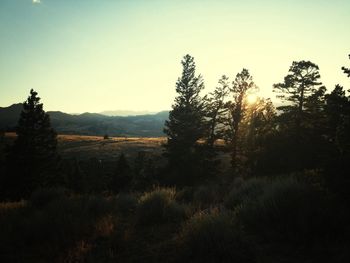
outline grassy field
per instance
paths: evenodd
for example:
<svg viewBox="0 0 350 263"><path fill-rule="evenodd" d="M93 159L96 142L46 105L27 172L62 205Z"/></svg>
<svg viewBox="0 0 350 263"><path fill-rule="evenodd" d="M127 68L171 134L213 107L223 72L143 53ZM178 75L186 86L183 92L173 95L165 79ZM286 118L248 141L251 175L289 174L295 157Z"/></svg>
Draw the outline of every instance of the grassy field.
<svg viewBox="0 0 350 263"><path fill-rule="evenodd" d="M123 152L127 158L134 159L139 152L144 152L157 158L161 158L164 149L162 146L166 141L166 137L112 137L105 139L101 136L66 135L58 135L58 150L62 158L76 158L80 160L85 160L95 158L108 161L111 160L115 160ZM221 152L218 157L221 161L223 167L229 167L230 157L228 154ZM15 139L16 135L15 133L6 133L5 136L7 143L11 143ZM223 145L223 141L220 141L216 144Z"/></svg>
<svg viewBox="0 0 350 263"><path fill-rule="evenodd" d="M59 135L58 137L59 153L65 158L75 157L81 159L95 158L107 160L107 159L116 158L120 153L124 153L128 157L134 157L139 152L144 152L151 153L154 155L160 156L163 150L162 145L166 140L164 137L156 138L135 138L115 137L111 137L108 139L104 139L103 137L91 136L63 135Z"/></svg>
<svg viewBox="0 0 350 263"><path fill-rule="evenodd" d="M134 157L139 152L143 152L152 153L152 155L161 156L163 149L162 144L166 142L166 137L145 138L131 137L111 137L107 140L100 136L63 135L58 135L58 151L63 158L76 158L83 160L93 158L107 160L116 158L120 153L124 153L128 157ZM16 136L15 133L6 133L5 137L8 143L12 142Z"/></svg>

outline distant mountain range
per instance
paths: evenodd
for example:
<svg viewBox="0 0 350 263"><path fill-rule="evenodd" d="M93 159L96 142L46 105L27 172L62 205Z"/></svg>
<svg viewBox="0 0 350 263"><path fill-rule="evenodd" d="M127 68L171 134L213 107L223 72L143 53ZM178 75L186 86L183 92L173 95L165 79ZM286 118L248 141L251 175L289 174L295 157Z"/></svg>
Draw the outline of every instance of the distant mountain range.
<svg viewBox="0 0 350 263"><path fill-rule="evenodd" d="M121 111L110 111L104 114L94 113L85 113L76 115L64 113L59 111L48 111L52 125L59 134L95 135L100 136L107 134L110 136L134 136L151 137L164 136L163 129L165 120L168 119L169 111L164 111L153 114L136 115L134 111L135 116L106 116L116 114ZM0 107L0 128L10 131L13 130L17 123L20 113L24 106L20 103L18 104L14 104L8 107ZM132 112L124 111L124 115L128 113L132 114Z"/></svg>
<svg viewBox="0 0 350 263"><path fill-rule="evenodd" d="M143 111L139 111L121 110L115 110L111 111L106 111L100 112L100 114L108 116L129 116L146 115L155 114L158 112Z"/></svg>

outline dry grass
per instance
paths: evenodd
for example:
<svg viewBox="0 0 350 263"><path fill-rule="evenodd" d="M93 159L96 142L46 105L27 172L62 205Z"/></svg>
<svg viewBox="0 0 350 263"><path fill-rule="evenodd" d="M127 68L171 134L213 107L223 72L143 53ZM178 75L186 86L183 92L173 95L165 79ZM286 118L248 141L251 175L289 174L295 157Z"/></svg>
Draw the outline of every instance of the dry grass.
<svg viewBox="0 0 350 263"><path fill-rule="evenodd" d="M67 135L58 135L58 140L59 150L63 157L75 157L81 159L95 158L102 159L113 159L118 157L122 152L128 157L134 157L139 152L147 152L153 155L160 156L163 150L161 145L166 142L166 138L162 137L156 138L145 138L135 137L131 138L123 137L111 137L108 139L103 139L103 137L93 136Z"/></svg>
<svg viewBox="0 0 350 263"><path fill-rule="evenodd" d="M111 137L108 139L104 139L103 136L68 135L67 135L58 135L58 150L63 158L76 158L80 160L84 160L92 158L96 158L100 160L115 160L123 152L127 158L134 159L139 152L144 152L151 156L157 158L160 164L162 159L161 157L164 150L162 146L166 141L166 137ZM230 156L225 153L220 153L219 158L222 163L222 168L225 169L230 166ZM16 137L16 133L6 133L5 137L10 143ZM215 144L221 147L225 144L223 140L218 140ZM203 143L203 141L199 141L199 143Z"/></svg>
<svg viewBox="0 0 350 263"><path fill-rule="evenodd" d="M87 159L94 158L107 160L108 159L116 159L122 151L127 157L135 157L138 152L146 152L155 156L161 156L163 149L162 144L166 142L166 137L111 137L108 139L104 139L103 136L66 135L58 135L58 150L63 158L70 158ZM6 133L5 136L7 141L10 143L15 139L16 135L15 133Z"/></svg>

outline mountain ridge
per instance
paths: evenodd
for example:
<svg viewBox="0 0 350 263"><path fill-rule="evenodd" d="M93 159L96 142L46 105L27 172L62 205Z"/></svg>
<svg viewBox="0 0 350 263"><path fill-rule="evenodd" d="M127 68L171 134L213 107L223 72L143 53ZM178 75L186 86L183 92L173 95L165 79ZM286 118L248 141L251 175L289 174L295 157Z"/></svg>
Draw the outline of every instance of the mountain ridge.
<svg viewBox="0 0 350 263"><path fill-rule="evenodd" d="M124 116L109 116L98 113L93 113L87 112L76 115L58 111L47 111L50 117L52 125L58 133L63 134L92 135L102 136L106 134L110 136L130 136L155 137L164 136L163 132L164 122L168 119L169 111L162 111L157 113L140 115ZM13 131L17 124L20 113L23 108L22 102L5 107L0 107L0 129L11 131Z"/></svg>

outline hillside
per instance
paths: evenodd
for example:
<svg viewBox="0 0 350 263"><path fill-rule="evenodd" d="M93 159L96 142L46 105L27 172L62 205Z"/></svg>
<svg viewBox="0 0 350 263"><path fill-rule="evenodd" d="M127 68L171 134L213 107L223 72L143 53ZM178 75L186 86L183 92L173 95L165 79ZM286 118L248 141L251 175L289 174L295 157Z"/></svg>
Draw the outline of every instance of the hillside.
<svg viewBox="0 0 350 263"><path fill-rule="evenodd" d="M131 116L108 116L96 113L85 113L77 115L68 114L58 111L48 111L53 126L59 134L96 135L100 136L107 134L111 136L131 136L152 137L163 136L163 128L165 120L168 118L168 111L163 111L155 114L151 114ZM8 107L4 107L0 108L0 128L10 131L13 130L17 123L18 118L22 109L22 104L14 104Z"/></svg>

